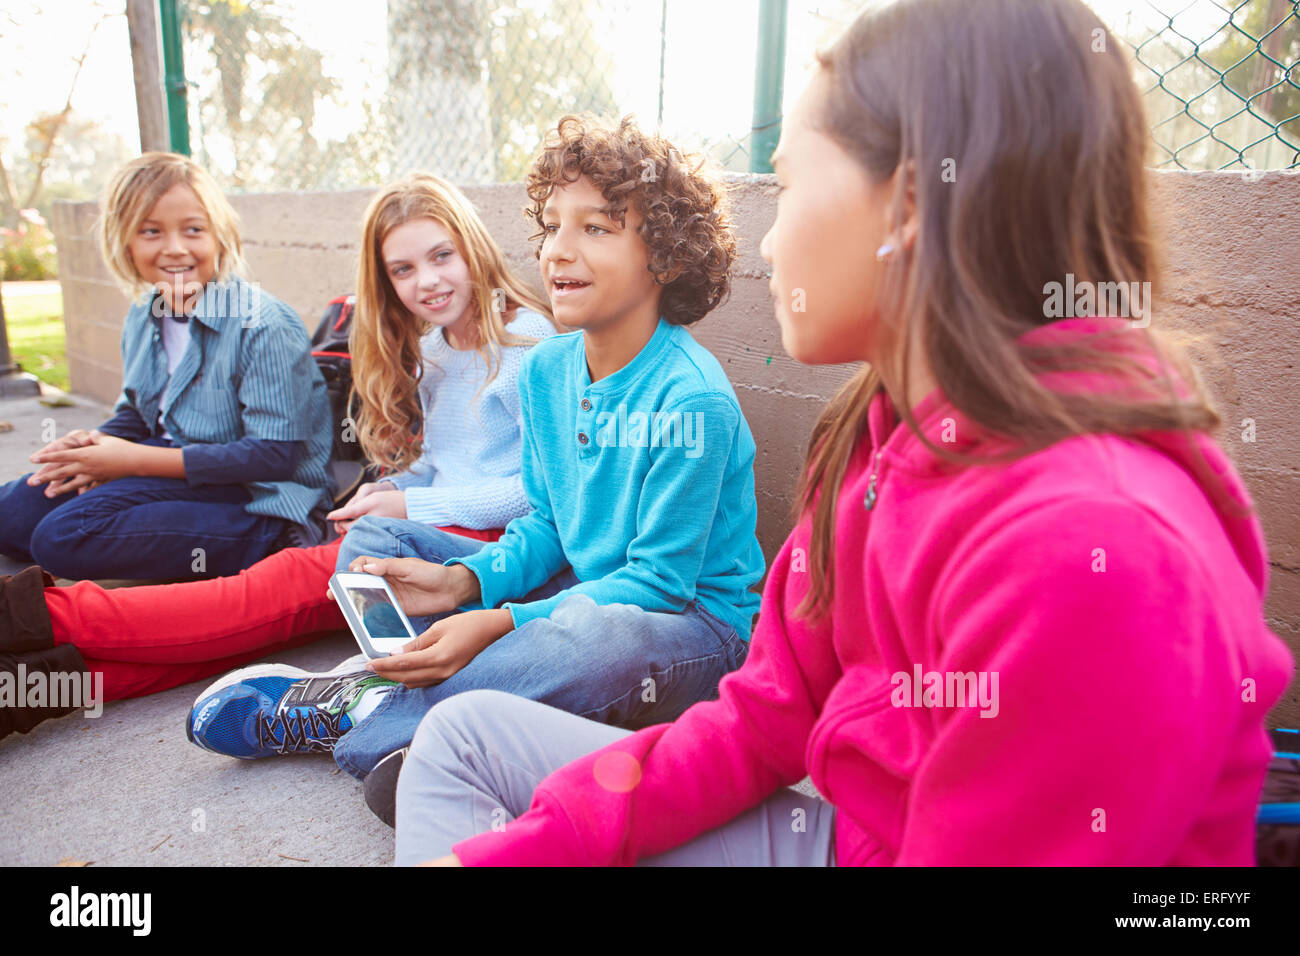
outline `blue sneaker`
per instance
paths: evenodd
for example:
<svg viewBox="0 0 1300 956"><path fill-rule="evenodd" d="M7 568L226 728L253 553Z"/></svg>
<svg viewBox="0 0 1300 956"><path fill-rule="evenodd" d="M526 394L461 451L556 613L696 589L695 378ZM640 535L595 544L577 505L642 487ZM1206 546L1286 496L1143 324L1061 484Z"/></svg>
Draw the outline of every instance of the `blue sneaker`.
<svg viewBox="0 0 1300 956"><path fill-rule="evenodd" d="M364 669L365 658L359 655L345 661L329 672L316 674L283 664L258 665L230 673L200 693L187 719L187 738L194 744L210 751L243 759L253 759L280 754L332 751L340 736L355 726L352 713L371 691L389 692L396 684ZM366 713L373 708L373 699L367 702Z"/></svg>

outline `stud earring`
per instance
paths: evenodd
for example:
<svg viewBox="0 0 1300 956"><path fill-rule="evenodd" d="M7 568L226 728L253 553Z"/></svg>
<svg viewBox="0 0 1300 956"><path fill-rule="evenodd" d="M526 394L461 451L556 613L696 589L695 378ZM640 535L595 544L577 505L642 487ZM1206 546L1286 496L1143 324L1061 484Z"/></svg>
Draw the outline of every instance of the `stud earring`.
<svg viewBox="0 0 1300 956"><path fill-rule="evenodd" d="M888 242L880 246L876 252L875 257L878 262L883 262L894 252L894 246Z"/></svg>

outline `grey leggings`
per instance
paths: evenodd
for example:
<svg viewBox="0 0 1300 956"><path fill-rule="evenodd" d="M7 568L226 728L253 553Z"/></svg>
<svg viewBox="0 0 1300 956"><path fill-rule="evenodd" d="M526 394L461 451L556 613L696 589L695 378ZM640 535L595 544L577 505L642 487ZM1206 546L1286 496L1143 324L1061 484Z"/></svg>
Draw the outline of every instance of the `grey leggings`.
<svg viewBox="0 0 1300 956"><path fill-rule="evenodd" d="M432 708L420 724L402 769L397 791L396 864L410 865L448 855L455 843L514 819L528 808L536 785L554 770L631 733L532 701L494 690L474 690L451 697ZM751 810L675 849L641 861L640 866L825 866L834 864L834 808L827 802L785 787Z"/></svg>

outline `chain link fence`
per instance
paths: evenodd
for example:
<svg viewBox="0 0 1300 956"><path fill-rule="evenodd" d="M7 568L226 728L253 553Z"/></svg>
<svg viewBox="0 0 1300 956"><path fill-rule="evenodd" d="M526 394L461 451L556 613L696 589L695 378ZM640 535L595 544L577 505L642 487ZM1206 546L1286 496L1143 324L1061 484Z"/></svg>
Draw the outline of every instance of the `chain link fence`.
<svg viewBox="0 0 1300 956"><path fill-rule="evenodd" d="M1248 0L1230 5L1204 0L1194 3L1165 1L1136 7L1120 23L1109 24L1134 45L1135 73L1145 97L1159 167L1188 169L1293 168L1300 166L1300 4L1291 0Z"/></svg>
<svg viewBox="0 0 1300 956"><path fill-rule="evenodd" d="M430 169L462 185L522 179L545 133L563 113L587 110L612 117L633 111L648 128L658 125L688 148L704 150L724 168L747 169L746 129L753 74L709 78L728 87L731 115L687 89L701 78L681 71L665 81L666 59L690 60L689 50L668 50L676 25L668 18L685 9L681 3L640 0L372 0L333 11L351 22L319 23L326 6L293 0L185 0L182 13L193 154L233 190L318 189L377 184L414 169ZM743 21L745 44L752 49L756 22L748 10L727 19Z"/></svg>
<svg viewBox="0 0 1300 956"><path fill-rule="evenodd" d="M547 129L564 113L587 110L614 117L632 111L646 127L658 126L683 148L705 151L723 169L748 170L759 6L756 0L376 0L342 4L307 0L184 0L182 10L192 143L195 156L233 190L322 189L379 184L412 169L431 169L461 184L520 180ZM1135 76L1145 95L1158 168L1300 168L1300 0L1251 0L1227 5L1208 0L1092 1L1101 18L1132 48ZM785 66L787 99L802 86L814 48L830 41L861 6L853 0L790 0Z"/></svg>

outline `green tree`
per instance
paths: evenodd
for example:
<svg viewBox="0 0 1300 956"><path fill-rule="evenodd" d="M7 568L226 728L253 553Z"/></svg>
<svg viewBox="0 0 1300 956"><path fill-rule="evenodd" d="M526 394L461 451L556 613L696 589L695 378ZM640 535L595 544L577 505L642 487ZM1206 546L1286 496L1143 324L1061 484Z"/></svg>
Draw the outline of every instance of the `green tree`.
<svg viewBox="0 0 1300 956"><path fill-rule="evenodd" d="M606 116L616 112L617 105L610 82L615 67L611 55L598 41L592 24L597 11L591 0L561 0L542 12L535 3L507 0L499 4L493 17L490 62L490 86L493 138L502 181L521 181L546 132L565 113L589 110Z"/></svg>
<svg viewBox="0 0 1300 956"><path fill-rule="evenodd" d="M446 0L436 5L419 0L389 0L389 109L392 119L397 171L425 167L458 183L516 181L523 176L547 129L564 113L586 110L608 114L617 109L610 82L614 66L610 54L599 44L593 25L599 10L593 0L559 0L544 4L531 0Z"/></svg>
<svg viewBox="0 0 1300 956"><path fill-rule="evenodd" d="M45 205L45 191L51 164L60 148L66 142L69 123L73 119L72 99L96 32L110 15L104 14L94 21L87 33L82 52L71 63L71 74L63 107L57 111L37 116L27 124L26 153L11 167L0 153L0 223L11 229L18 229L23 220L22 210ZM14 28L21 25L9 17Z"/></svg>
<svg viewBox="0 0 1300 956"><path fill-rule="evenodd" d="M273 2L230 0L200 0L186 4L186 69L199 84L197 112L201 145L209 167L236 188L273 184L287 190L318 187L327 158L312 132L318 103L337 95L339 83L324 73L322 55L304 43L284 22Z"/></svg>
<svg viewBox="0 0 1300 956"><path fill-rule="evenodd" d="M389 117L394 173L426 169L460 184L490 182L500 178L491 135L491 110L488 89L488 20L486 0L444 0L435 4L422 0L389 0L387 21L389 62L385 110Z"/></svg>
<svg viewBox="0 0 1300 956"><path fill-rule="evenodd" d="M98 199L113 172L136 153L119 134L104 129L99 122L74 111L61 118L59 134L51 145L49 138L54 119L50 115L38 117L27 126L27 156L45 155L45 171L40 194L32 205L49 221L54 200Z"/></svg>

